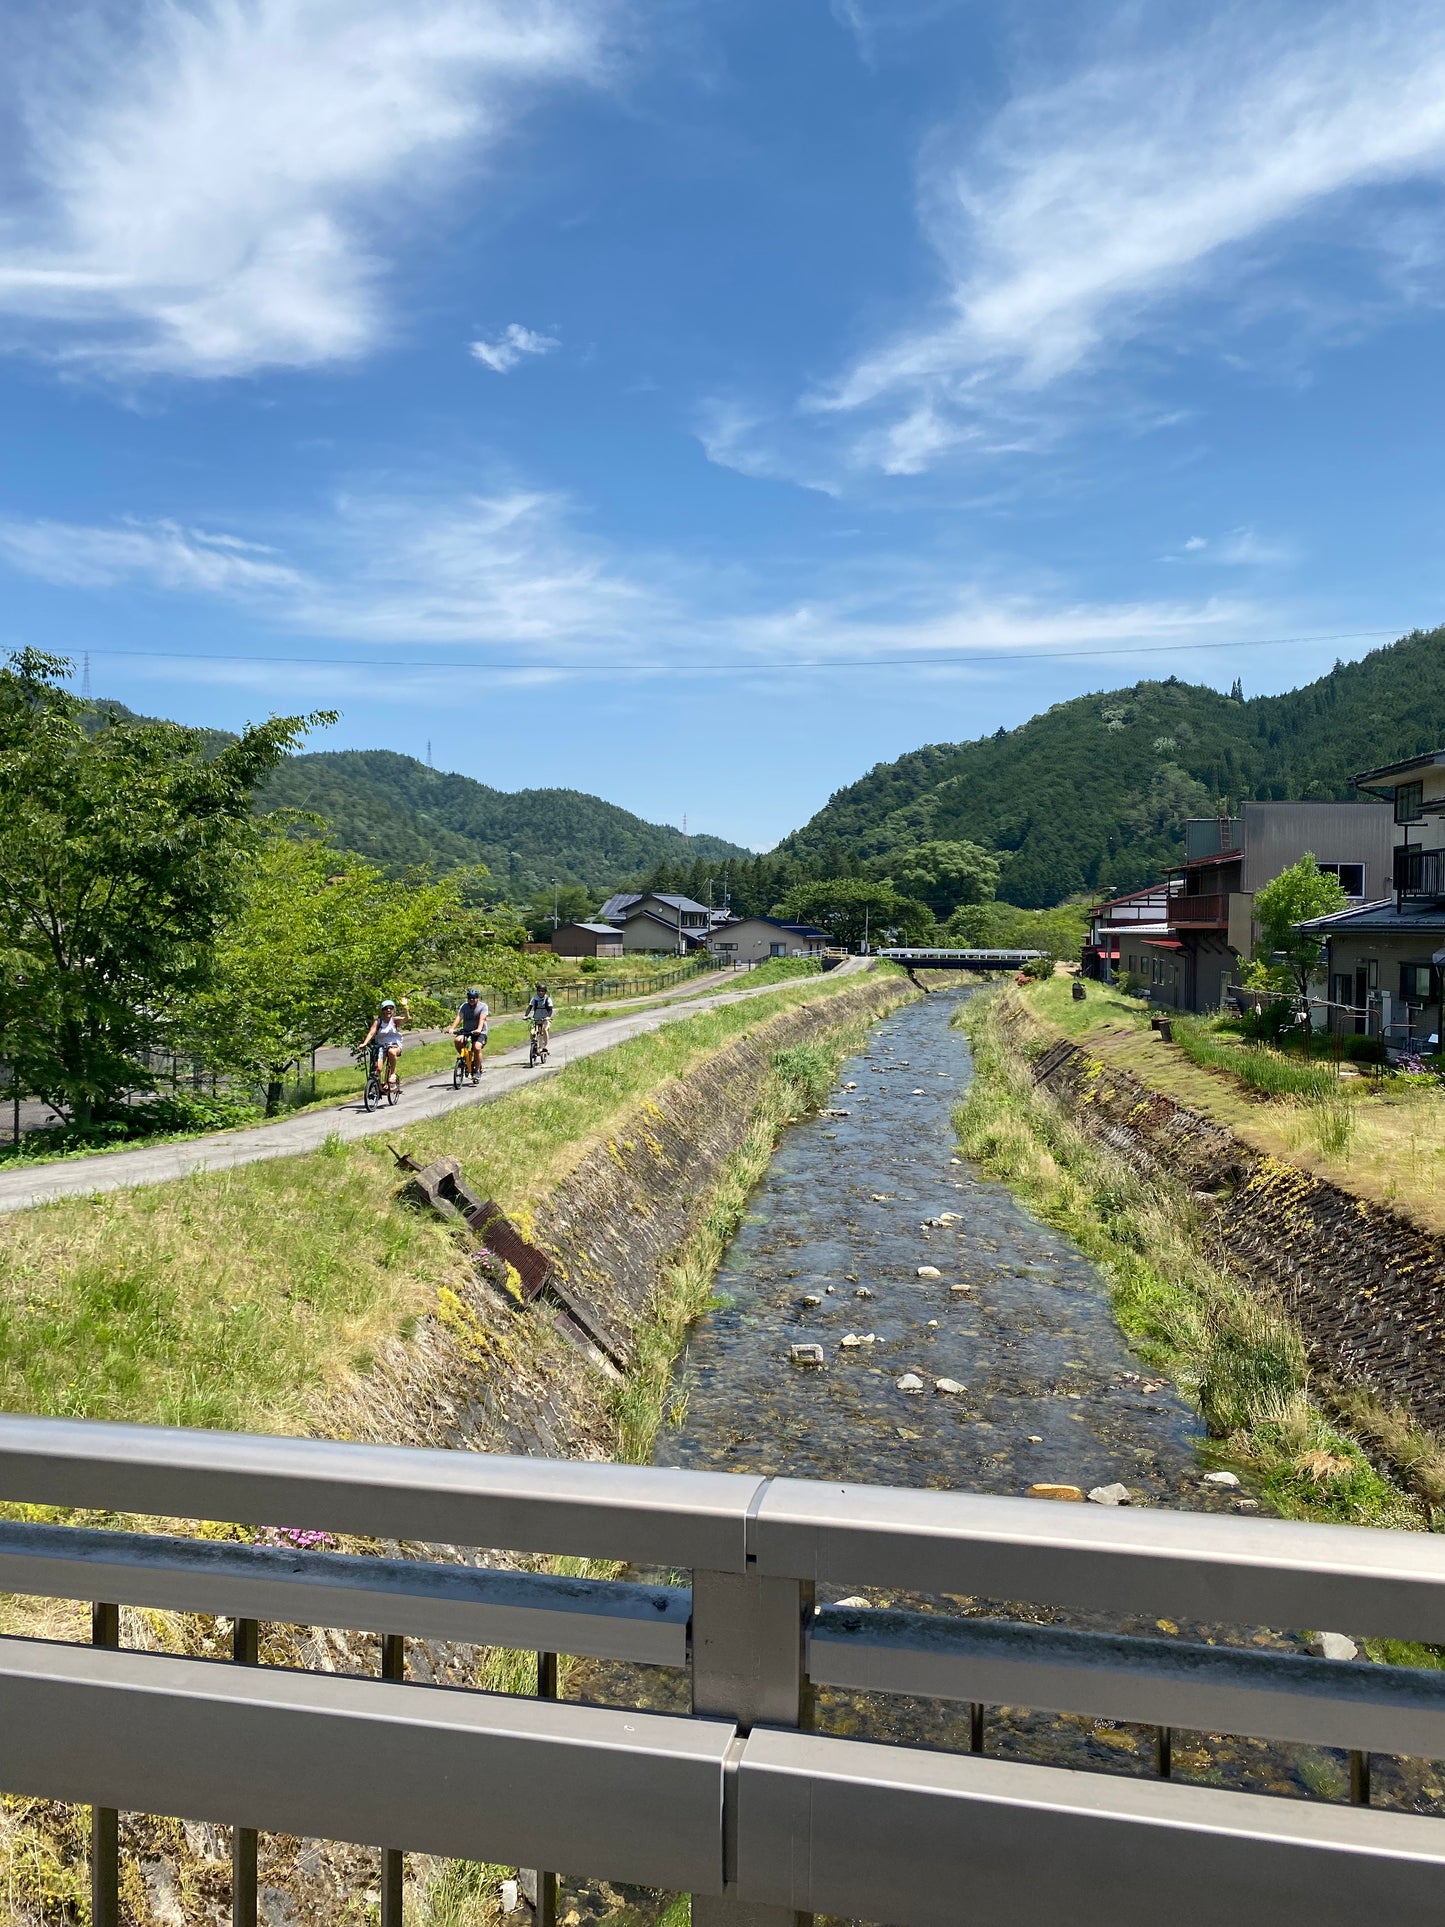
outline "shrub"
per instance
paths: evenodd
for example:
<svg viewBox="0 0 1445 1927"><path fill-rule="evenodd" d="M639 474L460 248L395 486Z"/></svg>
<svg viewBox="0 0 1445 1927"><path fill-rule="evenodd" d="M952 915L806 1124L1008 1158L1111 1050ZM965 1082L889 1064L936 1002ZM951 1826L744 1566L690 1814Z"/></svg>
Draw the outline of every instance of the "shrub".
<svg viewBox="0 0 1445 1927"><path fill-rule="evenodd" d="M801 1043L776 1052L773 1061L777 1072L792 1089L795 1108L800 1112L816 1109L821 1105L831 1089L834 1075L834 1061L829 1052L814 1043Z"/></svg>
<svg viewBox="0 0 1445 1927"><path fill-rule="evenodd" d="M1350 1063L1376 1065L1384 1065L1387 1057L1384 1039L1351 1033L1342 1039L1342 1054Z"/></svg>
<svg viewBox="0 0 1445 1927"><path fill-rule="evenodd" d="M1054 970L1054 960L1046 955L1024 963L1019 974L1031 980L1043 981L1052 977Z"/></svg>

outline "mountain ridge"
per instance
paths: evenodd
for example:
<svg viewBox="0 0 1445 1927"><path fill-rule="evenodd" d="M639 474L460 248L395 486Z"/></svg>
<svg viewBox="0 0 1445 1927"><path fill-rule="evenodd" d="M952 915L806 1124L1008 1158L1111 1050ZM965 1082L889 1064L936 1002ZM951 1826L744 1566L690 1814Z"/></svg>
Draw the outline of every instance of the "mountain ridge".
<svg viewBox="0 0 1445 1927"><path fill-rule="evenodd" d="M1245 699L1171 677L1071 698L1015 727L967 742L926 744L840 788L811 820L778 845L778 852L815 867L876 859L930 837L976 841L1005 857L999 897L1022 907L1044 908L1080 893L1101 894L1143 886L1181 856L1184 818L1219 813L1247 798L1347 799L1353 773L1445 744L1445 628L1416 631L1291 692Z"/></svg>

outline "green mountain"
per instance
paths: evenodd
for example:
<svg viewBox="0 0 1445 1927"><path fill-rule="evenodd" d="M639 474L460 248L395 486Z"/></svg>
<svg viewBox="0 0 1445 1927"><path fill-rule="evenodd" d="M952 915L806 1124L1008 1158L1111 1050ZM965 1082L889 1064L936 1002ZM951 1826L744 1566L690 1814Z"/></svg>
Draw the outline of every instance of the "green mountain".
<svg viewBox="0 0 1445 1927"><path fill-rule="evenodd" d="M1244 799L1349 798L1352 773L1445 745L1445 628L1408 636L1291 693L1247 700L1170 678L1060 703L1012 730L968 742L930 745L876 768L842 791L778 849L816 871L835 871L928 838L975 840L1006 856L1000 897L1023 907L1046 907L1080 892L1103 893L1143 886L1181 856L1184 818L1228 811Z"/></svg>
<svg viewBox="0 0 1445 1927"><path fill-rule="evenodd" d="M310 809L329 821L336 843L394 870L426 862L443 868L482 862L508 894L520 899L549 886L552 879L603 894L663 862L750 857L741 847L710 836L685 837L676 828L652 824L595 796L570 789L497 790L461 775L439 772L410 757L383 750L310 753L291 757L278 769L260 795L261 807Z"/></svg>

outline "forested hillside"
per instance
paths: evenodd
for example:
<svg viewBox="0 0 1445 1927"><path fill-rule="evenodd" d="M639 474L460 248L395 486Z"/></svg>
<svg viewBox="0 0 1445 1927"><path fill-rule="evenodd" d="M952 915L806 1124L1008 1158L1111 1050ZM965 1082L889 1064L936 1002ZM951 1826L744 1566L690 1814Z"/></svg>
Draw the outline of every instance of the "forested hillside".
<svg viewBox="0 0 1445 1927"><path fill-rule="evenodd" d="M634 875L668 860L739 858L751 853L707 835L686 838L676 828L651 824L595 796L569 789L497 790L460 775L439 772L414 759L385 750L311 753L289 757L266 783L259 799L263 808L296 807L316 812L331 825L334 842L393 870L426 862L442 868L482 862L510 896L522 899L558 880L603 895Z"/></svg>
<svg viewBox="0 0 1445 1927"><path fill-rule="evenodd" d="M778 848L815 873L842 869L933 838L972 840L1005 855L1000 897L1018 905L1043 907L1080 892L1120 891L1147 883L1181 854L1184 818L1232 809L1244 798L1347 798L1355 771L1445 745L1445 628L1409 636L1292 693L1246 700L1171 679L1063 702L1015 729L967 743L930 745L876 769L833 796L823 810Z"/></svg>

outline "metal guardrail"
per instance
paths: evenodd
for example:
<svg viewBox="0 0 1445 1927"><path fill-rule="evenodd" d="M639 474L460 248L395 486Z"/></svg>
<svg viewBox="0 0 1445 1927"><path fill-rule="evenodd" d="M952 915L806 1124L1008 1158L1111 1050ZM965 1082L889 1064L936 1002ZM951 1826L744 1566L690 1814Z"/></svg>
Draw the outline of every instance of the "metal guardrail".
<svg viewBox="0 0 1445 1927"><path fill-rule="evenodd" d="M988 1597L1249 1626L1345 1625L1364 1633L1445 1643L1445 1544L1436 1536L1215 1515L1090 1509L982 1496L8 1417L0 1418L0 1499L263 1526L284 1518L335 1533L531 1554L569 1553L692 1572L691 1588L588 1581L441 1561L373 1558L59 1526L0 1524L0 1590L95 1601L93 1646L0 1637L0 1783L6 1791L93 1806L93 1927L117 1920L117 1808L232 1825L235 1922L254 1922L257 1829L367 1843L382 1849L382 1922L400 1927L403 1851L498 1861L691 1892L697 1927L774 1927L812 1912L915 1927L978 1919L1344 1927L1372 1914L1396 1927L1439 1921L1445 1889L1445 1823L1429 1818L823 1736L803 1731L814 1684L969 1702L976 1753L985 1750L984 1705L1005 1703L1151 1724L1165 1731L1172 1725L1406 1756L1445 1758L1445 1676L1425 1671L1024 1624L815 1604L817 1587ZM556 1652L691 1668L692 1716L623 1711L556 1701ZM530 1648L540 1654L538 1699L405 1682L403 1635ZM258 1620L382 1632L381 1679L295 1671L256 1664ZM234 1619L236 1664L119 1649L119 1604L221 1613ZM554 1918L555 1885L540 1879L538 1920Z"/></svg>

